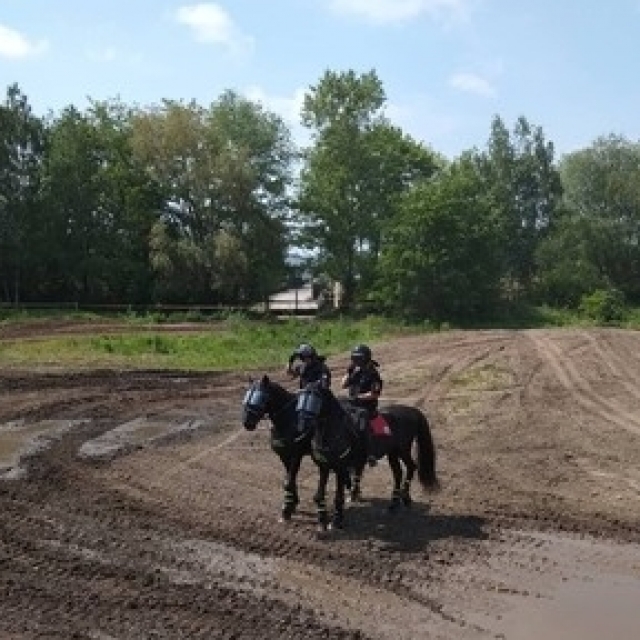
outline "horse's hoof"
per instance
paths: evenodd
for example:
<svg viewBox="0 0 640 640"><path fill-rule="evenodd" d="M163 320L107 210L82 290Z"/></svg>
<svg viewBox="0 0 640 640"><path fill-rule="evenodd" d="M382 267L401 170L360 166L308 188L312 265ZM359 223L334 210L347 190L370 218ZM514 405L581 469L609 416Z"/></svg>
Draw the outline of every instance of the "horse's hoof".
<svg viewBox="0 0 640 640"><path fill-rule="evenodd" d="M361 492L357 491L353 492L351 492L348 496L348 498L349 502L354 503L360 502L362 500L362 496Z"/></svg>
<svg viewBox="0 0 640 640"><path fill-rule="evenodd" d="M322 539L326 538L329 532L329 528L328 525L323 524L319 524L316 528L316 536L318 539Z"/></svg>
<svg viewBox="0 0 640 640"><path fill-rule="evenodd" d="M412 497L408 494L404 494L402 497L402 503L405 507L409 508L412 506L413 502Z"/></svg>

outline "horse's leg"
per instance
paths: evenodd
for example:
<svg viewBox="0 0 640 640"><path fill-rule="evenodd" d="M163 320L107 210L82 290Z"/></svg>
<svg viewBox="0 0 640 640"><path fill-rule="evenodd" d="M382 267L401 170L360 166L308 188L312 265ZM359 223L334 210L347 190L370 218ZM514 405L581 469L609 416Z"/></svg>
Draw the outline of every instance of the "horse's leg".
<svg viewBox="0 0 640 640"><path fill-rule="evenodd" d="M411 450L402 452L401 458L405 465L406 469L406 475L401 488L401 497L405 506L409 507L412 503L412 499L410 493L411 482L412 482L417 466L411 454Z"/></svg>
<svg viewBox="0 0 640 640"><path fill-rule="evenodd" d="M288 463L286 466L286 471L284 487L284 501L282 509L282 521L289 521L291 518L299 502L297 487L297 477L301 464L301 455L291 455L288 459Z"/></svg>
<svg viewBox="0 0 640 640"><path fill-rule="evenodd" d="M391 501L389 507L389 511L395 511L402 503L401 487L402 479L402 469L397 453L389 453L388 456L389 464L393 473L394 484Z"/></svg>
<svg viewBox="0 0 640 640"><path fill-rule="evenodd" d="M359 501L362 496L361 486L361 482L366 462L364 459L362 461L358 460L354 466L353 471L352 485L350 493L350 501L355 502Z"/></svg>
<svg viewBox="0 0 640 640"><path fill-rule="evenodd" d="M326 501L326 487L329 475L329 470L328 466L323 464L319 466L319 476L317 492L314 497L314 501L317 507L318 531L326 531L328 523L328 515Z"/></svg>
<svg viewBox="0 0 640 640"><path fill-rule="evenodd" d="M367 452L366 435L364 431L359 431L357 438L354 444L354 454L352 459L353 463L353 473L352 486L350 492L350 500L355 502L360 500L362 496L361 487L361 482L367 461Z"/></svg>
<svg viewBox="0 0 640 640"><path fill-rule="evenodd" d="M290 474L291 456L279 452L278 454L282 463L284 468L284 472L282 484L283 492L283 502L281 512L281 520L287 520L286 512L288 505L292 500L292 496L289 492L290 482Z"/></svg>
<svg viewBox="0 0 640 640"><path fill-rule="evenodd" d="M335 528L342 528L344 524L345 487L348 476L348 469L338 469L335 471L336 485L334 503L334 510L332 520L332 526Z"/></svg>

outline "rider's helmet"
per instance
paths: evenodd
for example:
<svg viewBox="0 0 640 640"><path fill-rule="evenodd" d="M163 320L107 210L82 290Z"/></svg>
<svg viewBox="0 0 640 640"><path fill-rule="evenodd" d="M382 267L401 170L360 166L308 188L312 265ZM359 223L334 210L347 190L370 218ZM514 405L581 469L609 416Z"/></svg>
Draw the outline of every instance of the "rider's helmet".
<svg viewBox="0 0 640 640"><path fill-rule="evenodd" d="M372 354L371 350L367 345L363 344L358 344L351 352L351 359L356 365L360 366L365 365L370 362L372 358Z"/></svg>
<svg viewBox="0 0 640 640"><path fill-rule="evenodd" d="M314 359L318 354L312 345L305 343L301 343L298 347L295 352L300 358L305 358Z"/></svg>

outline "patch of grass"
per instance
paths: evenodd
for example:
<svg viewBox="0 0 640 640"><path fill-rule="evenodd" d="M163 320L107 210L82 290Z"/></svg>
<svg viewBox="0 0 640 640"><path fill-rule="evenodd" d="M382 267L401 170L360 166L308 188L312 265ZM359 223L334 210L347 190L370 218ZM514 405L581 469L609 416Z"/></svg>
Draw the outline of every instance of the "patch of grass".
<svg viewBox="0 0 640 640"><path fill-rule="evenodd" d="M620 325L626 328L636 330L640 329L640 308L636 307L628 308L623 323Z"/></svg>
<svg viewBox="0 0 640 640"><path fill-rule="evenodd" d="M104 317L95 313L83 311L77 311L70 309L35 310L17 309L9 307L0 307L0 325L5 324L40 323L52 320L67 321L97 321Z"/></svg>
<svg viewBox="0 0 640 640"><path fill-rule="evenodd" d="M131 332L93 336L63 336L24 341L19 340L5 341L0 352L0 365L126 367L176 368L199 370L284 365L290 353L300 342L311 342L320 353L329 355L347 351L359 342L373 342L407 330L402 326L375 316L358 320L342 319L330 320L289 320L281 322L261 322L249 320L241 316L233 316L209 330L203 324L203 330L195 333L163 333L136 329L133 324Z"/></svg>
<svg viewBox="0 0 640 640"><path fill-rule="evenodd" d="M566 309L549 307L545 305L537 306L526 304L515 304L504 309L493 319L474 322L464 324L464 328L469 329L520 329L554 327L581 326L590 323L577 311Z"/></svg>
<svg viewBox="0 0 640 640"><path fill-rule="evenodd" d="M451 382L454 386L476 391L500 389L511 383L512 379L511 374L507 371L497 366L488 364L478 367L473 367L465 370L451 378Z"/></svg>
<svg viewBox="0 0 640 640"><path fill-rule="evenodd" d="M216 370L284 365L290 353L300 342L311 342L319 352L327 355L346 354L358 342L372 343L402 334L421 333L457 328L467 329L593 326L594 322L575 312L544 307L525 307L499 322L460 327L425 322L411 324L374 315L355 319L347 316L318 319L254 320L241 313L226 314L219 318L208 317L198 332L170 333L155 331L153 327L167 321L166 317L155 314L125 314L117 317L65 310L58 312L21 312L0 310L0 324L39 322L54 319L97 323L103 332L105 320L119 320L130 325L132 330L115 334L103 333L96 335L64 335L26 340L17 339L0 341L0 366L163 368L202 370ZM466 373L456 384L476 387L499 381L499 372ZM640 308L629 309L622 327L640 329ZM183 320L191 321L202 319L193 313L189 318L172 317L170 321Z"/></svg>

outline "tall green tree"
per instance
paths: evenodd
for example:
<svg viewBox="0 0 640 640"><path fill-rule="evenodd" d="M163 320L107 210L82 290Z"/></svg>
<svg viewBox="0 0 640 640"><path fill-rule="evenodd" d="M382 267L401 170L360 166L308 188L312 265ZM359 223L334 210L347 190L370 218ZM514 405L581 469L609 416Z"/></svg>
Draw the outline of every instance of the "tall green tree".
<svg viewBox="0 0 640 640"><path fill-rule="evenodd" d="M137 156L163 189L165 197L164 215L153 235L152 258L158 280L159 294L175 295L181 291L183 298L194 302L251 300L264 297L276 287L284 272L284 257L286 246L285 219L288 209L287 190L291 180L292 145L289 133L280 118L232 92L226 92L206 110L195 103L164 102L161 106L137 114L134 123L134 140Z"/></svg>
<svg viewBox="0 0 640 640"><path fill-rule="evenodd" d="M381 305L394 312L409 316L439 320L468 320L489 315L500 298L502 267L499 226L500 224L491 195L473 160L468 156L463 156L447 168L433 181L423 183L412 189L403 199L399 210L389 227L381 262L378 297Z"/></svg>
<svg viewBox="0 0 640 640"><path fill-rule="evenodd" d="M303 123L312 130L313 145L306 151L300 181L299 202L300 218L304 229L303 242L318 252L320 262L326 272L344 285L346 304L354 299L357 284L359 294L365 294L372 282L381 248L383 223L392 216L399 196L417 181L433 174L439 164L433 153L404 134L384 117L385 93L381 82L374 71L359 75L352 71L339 73L327 71L305 96L302 117Z"/></svg>
<svg viewBox="0 0 640 640"><path fill-rule="evenodd" d="M49 281L46 286L58 297L90 302L103 290L102 276L107 265L106 259L101 259L102 235L102 223L98 211L100 187L97 177L100 170L100 154L97 134L88 117L73 106L68 106L50 123L50 147L44 167L44 189L48 213L45 229L50 244L44 258Z"/></svg>
<svg viewBox="0 0 640 640"><path fill-rule="evenodd" d="M536 286L538 300L555 307L574 308L578 307L584 295L592 293L598 289L605 289L612 287L603 270L598 266L594 240L601 237L598 220L566 213L548 236L543 239L538 248L536 255L538 270Z"/></svg>
<svg viewBox="0 0 640 640"><path fill-rule="evenodd" d="M378 123L382 122L382 108L386 99L382 84L374 71L359 75L352 70L342 73L327 71L305 96L302 112L302 123L311 129L314 143L305 155L305 164L301 174L299 207L306 230L306 241L310 248L318 250L328 274L343 283L345 290L345 301L348 305L354 296L357 273L356 261L359 241L370 227L371 219L361 192L361 184L365 169L364 136Z"/></svg>
<svg viewBox="0 0 640 640"><path fill-rule="evenodd" d="M46 205L48 213L44 227L48 240L48 250L42 257L42 264L46 266L43 276L51 293L81 301L100 302L118 301L146 302L151 284L151 273L148 248L151 227L159 215L161 200L159 191L135 160L131 143L131 111L119 102L93 103L84 114L73 107L66 108L50 125L50 146L44 167Z"/></svg>
<svg viewBox="0 0 640 640"><path fill-rule="evenodd" d="M497 115L493 120L487 150L478 155L478 161L499 214L503 239L502 247L504 258L505 275L516 291L529 294L536 270L535 256L539 244L555 223L560 211L559 205L562 194L562 185L559 172L554 162L554 148L552 143L547 141L541 128L533 126L523 116L518 119L511 133Z"/></svg>
<svg viewBox="0 0 640 640"><path fill-rule="evenodd" d="M33 115L29 102L16 83L8 87L5 101L0 107L0 266L1 298L16 303L20 302L24 280L36 261L36 256L31 250L35 244L34 234L38 231L40 171L45 145L45 128L42 120Z"/></svg>
<svg viewBox="0 0 640 640"><path fill-rule="evenodd" d="M279 116L267 110L260 104L245 98L232 91L226 91L209 109L209 126L217 131L238 160L242 162L240 172L230 174L224 184L224 196L221 201L224 218L221 231L215 239L215 253L219 265L214 278L215 289L227 298L242 295L248 300L263 300L281 284L286 272L285 259L289 238L287 224L291 214L291 192L293 164L296 154L289 130Z"/></svg>
<svg viewBox="0 0 640 640"><path fill-rule="evenodd" d="M150 301L153 274L150 263L149 244L151 229L160 217L163 203L163 194L160 185L149 177L141 163L135 158L132 142L132 109L118 100L92 102L89 112L92 125L97 133L101 163L98 177L99 185L98 199L99 215L103 221L105 230L103 254L110 262L108 285L109 296L132 302L146 303Z"/></svg>
<svg viewBox="0 0 640 640"><path fill-rule="evenodd" d="M571 217L567 225L573 231L555 234L540 255L541 267L547 280L551 277L555 265L563 264L580 249L579 262L592 276L581 279L583 293L589 293L595 286L619 288L631 301L640 301L640 144L614 135L598 139L588 147L565 156L559 165L564 189L564 204Z"/></svg>

